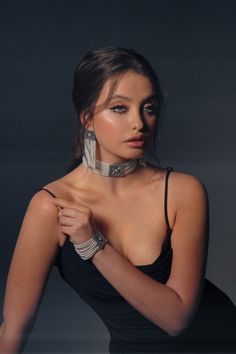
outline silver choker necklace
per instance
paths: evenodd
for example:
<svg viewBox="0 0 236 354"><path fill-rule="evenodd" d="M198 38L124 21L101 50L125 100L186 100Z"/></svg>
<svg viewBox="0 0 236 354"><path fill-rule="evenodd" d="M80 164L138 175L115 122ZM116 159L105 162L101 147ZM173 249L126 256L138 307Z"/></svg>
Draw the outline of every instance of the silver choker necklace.
<svg viewBox="0 0 236 354"><path fill-rule="evenodd" d="M133 159L126 161L128 162L114 164L110 164L96 159L96 137L94 131L85 130L84 135L84 154L82 159L82 163L91 170L95 173L103 176L116 177L121 177L129 174L135 170L139 166L145 166L145 163L141 162L141 160L137 159Z"/></svg>

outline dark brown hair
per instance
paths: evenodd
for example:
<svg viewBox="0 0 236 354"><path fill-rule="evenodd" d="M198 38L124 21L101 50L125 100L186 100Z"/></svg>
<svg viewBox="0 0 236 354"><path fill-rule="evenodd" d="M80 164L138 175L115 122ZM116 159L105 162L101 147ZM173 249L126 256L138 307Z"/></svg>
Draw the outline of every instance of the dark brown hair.
<svg viewBox="0 0 236 354"><path fill-rule="evenodd" d="M104 105L108 103L122 74L131 71L143 75L149 79L152 84L154 94L158 99L157 121L155 134L156 138L159 130L161 114L163 110L163 95L160 86L159 80L155 72L150 64L143 56L132 49L117 47L104 47L87 53L80 63L76 67L74 72L72 98L78 120L78 127L72 149L72 156L70 161L68 171L70 171L80 164L82 159L83 149L84 123L82 126L80 119L82 115L89 120L92 118L96 102L103 87L108 79L112 79L109 95ZM150 149L154 156L155 142L155 138ZM157 156L155 160L159 162Z"/></svg>

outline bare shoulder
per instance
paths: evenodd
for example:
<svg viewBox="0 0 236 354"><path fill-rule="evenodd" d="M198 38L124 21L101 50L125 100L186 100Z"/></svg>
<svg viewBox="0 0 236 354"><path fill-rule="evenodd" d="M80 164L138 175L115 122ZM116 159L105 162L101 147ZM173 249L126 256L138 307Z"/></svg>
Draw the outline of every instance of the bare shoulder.
<svg viewBox="0 0 236 354"><path fill-rule="evenodd" d="M45 241L47 240L53 242L58 245L62 244L65 238L64 234L61 234L59 225L58 220L58 208L53 204L54 197L43 189L41 189L34 194L29 201L28 205L23 221L21 231L21 235L26 233L31 235L31 238L40 237L40 239ZM51 182L42 188L46 188L54 194L60 196L60 197L65 195L65 190L62 194L63 188L63 183L59 180Z"/></svg>
<svg viewBox="0 0 236 354"><path fill-rule="evenodd" d="M177 226L177 221L186 225L192 218L206 220L209 214L209 207L208 196L206 188L203 182L197 177L188 173L181 172L177 171L172 171L169 176L168 187L168 194L170 219L172 227L172 229ZM187 220L184 220L186 216Z"/></svg>
<svg viewBox="0 0 236 354"><path fill-rule="evenodd" d="M25 223L27 220L27 223L32 225L32 227L37 225L38 226L40 230L48 228L52 228L58 224L58 220L57 215L58 211L56 206L55 206L52 201L52 197L47 193L42 192L44 191L37 191L31 198L29 202L27 210L25 214L24 221Z"/></svg>
<svg viewBox="0 0 236 354"><path fill-rule="evenodd" d="M168 198L168 214L170 225L173 227L176 219L177 212L184 209L190 209L194 206L198 205L204 208L207 206L208 201L208 197L206 188L203 182L197 177L189 173L178 171L172 168L171 173L169 173L168 182L168 190L167 194ZM167 174L167 168L161 167L151 168L149 173L153 176L151 180L154 180L154 189L160 191L159 198L163 198L161 196L163 192L166 180Z"/></svg>
<svg viewBox="0 0 236 354"><path fill-rule="evenodd" d="M188 202L190 200L199 200L205 201L207 198L207 191L205 186L203 182L197 177L191 174L177 171L172 171L169 177L169 187L170 193L174 194L176 202L181 204L185 202L184 201Z"/></svg>
<svg viewBox="0 0 236 354"><path fill-rule="evenodd" d="M50 216L54 215L57 210L52 202L53 199L51 195L43 190L39 190L32 196L29 202L28 209L32 213L36 213L34 214L41 215L50 218Z"/></svg>
<svg viewBox="0 0 236 354"><path fill-rule="evenodd" d="M195 176L188 173L182 172L172 169L170 175L169 173L168 185L170 193L174 193L175 195L180 197L180 199L184 192L184 194L195 193L204 194L206 193L206 189L203 182L198 178ZM153 167L149 168L150 173L149 174L154 177L155 181L160 182L164 182L165 179L167 175L168 168L160 167Z"/></svg>
<svg viewBox="0 0 236 354"><path fill-rule="evenodd" d="M26 215L28 214L34 222L45 236L56 242L58 246L63 246L65 241L66 237L61 231L60 226L58 220L58 208L54 205L53 201L55 198L60 198L68 200L72 200L71 196L70 173L58 179L54 180L47 184L42 186L40 190L35 193L32 197L29 203L28 209Z"/></svg>

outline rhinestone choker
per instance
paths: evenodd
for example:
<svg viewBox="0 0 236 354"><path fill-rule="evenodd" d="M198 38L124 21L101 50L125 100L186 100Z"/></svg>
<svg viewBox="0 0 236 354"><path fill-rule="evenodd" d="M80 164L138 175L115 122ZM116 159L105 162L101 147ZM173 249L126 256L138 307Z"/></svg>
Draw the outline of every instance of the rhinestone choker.
<svg viewBox="0 0 236 354"><path fill-rule="evenodd" d="M83 164L93 171L95 173L104 176L115 177L119 177L124 176L134 171L138 165L138 161L136 160L130 160L124 163L116 164L109 164L102 161L96 160L95 165L96 163L95 168L91 168L88 164L85 155L84 155L82 160Z"/></svg>

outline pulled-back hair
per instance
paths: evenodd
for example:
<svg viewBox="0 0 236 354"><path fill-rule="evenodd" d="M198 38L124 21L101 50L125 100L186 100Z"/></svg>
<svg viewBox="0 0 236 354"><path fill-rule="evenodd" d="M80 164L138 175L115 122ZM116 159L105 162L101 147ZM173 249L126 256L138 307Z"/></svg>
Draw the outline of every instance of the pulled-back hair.
<svg viewBox="0 0 236 354"><path fill-rule="evenodd" d="M72 156L68 170L69 171L76 167L82 161L85 124L81 124L81 116L86 117L86 121L92 119L96 103L103 87L106 82L111 79L110 91L104 106L108 104L113 94L119 79L124 73L131 71L143 75L149 79L152 85L154 95L158 98L158 103L157 118L160 118L163 108L163 95L160 86L159 80L155 72L150 64L143 56L132 49L117 47L104 47L88 52L82 60L76 67L74 72L72 98L78 120L78 127L72 149ZM155 135L157 136L160 119L157 119L156 130ZM153 146L155 145L155 141L153 141Z"/></svg>

